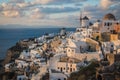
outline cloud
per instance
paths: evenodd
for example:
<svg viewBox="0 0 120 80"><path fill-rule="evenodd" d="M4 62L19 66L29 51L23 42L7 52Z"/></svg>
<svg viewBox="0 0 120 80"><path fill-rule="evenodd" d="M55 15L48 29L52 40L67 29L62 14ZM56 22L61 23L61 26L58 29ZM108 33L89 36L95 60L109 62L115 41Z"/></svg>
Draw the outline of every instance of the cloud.
<svg viewBox="0 0 120 80"><path fill-rule="evenodd" d="M9 3L24 3L26 1L24 0L9 0Z"/></svg>
<svg viewBox="0 0 120 80"><path fill-rule="evenodd" d="M94 20L94 21L98 19L102 19L103 18L105 14L111 13L115 15L119 20L120 18L120 13L119 15L120 11L120 7L119 9L120 5L120 4L119 0L101 0L101 5L97 5L93 6L94 5L89 5L85 6L84 11L83 13L89 17L90 18L92 19L90 20Z"/></svg>
<svg viewBox="0 0 120 80"><path fill-rule="evenodd" d="M109 7L112 3L112 1L110 0L101 0L101 5L103 9L105 9L109 8Z"/></svg>
<svg viewBox="0 0 120 80"><path fill-rule="evenodd" d="M83 12L82 11L83 15L84 16L88 16L88 19L89 17L91 21L97 21L98 19L102 20L103 16L109 12L110 12L110 10L106 10L101 8L101 6L96 5L92 6L94 5L87 5L86 7L85 5Z"/></svg>
<svg viewBox="0 0 120 80"><path fill-rule="evenodd" d="M120 16L119 0L100 0L100 4L99 5L95 5L90 3L91 4L87 5L83 3L87 1L87 3L92 0L11 0L8 2L2 3L0 6L0 15L1 19L0 20L0 24L17 24L34 25L44 25L46 26L51 25L57 26L55 25L66 26L79 26L79 21L78 21L74 19L79 19L79 13L82 6L84 6L83 16L87 16L92 20L102 19L105 14L110 13L114 14L118 19Z"/></svg>
<svg viewBox="0 0 120 80"><path fill-rule="evenodd" d="M39 19L43 19L45 16L40 10L39 8L34 8L36 9L33 9L30 15L29 14L30 18Z"/></svg>
<svg viewBox="0 0 120 80"><path fill-rule="evenodd" d="M18 6L12 5L14 4L2 3L1 7L2 9L0 11L1 14L6 17L19 17L23 15L23 13Z"/></svg>
<svg viewBox="0 0 120 80"><path fill-rule="evenodd" d="M52 0L50 4L65 4L76 3L88 1L89 0Z"/></svg>
<svg viewBox="0 0 120 80"><path fill-rule="evenodd" d="M120 11L120 0L101 0L101 4L102 8L106 10L105 12L108 12L113 14L118 18L116 19L120 19L120 13L119 15Z"/></svg>
<svg viewBox="0 0 120 80"><path fill-rule="evenodd" d="M53 5L54 4L58 5L67 4L76 3L88 1L89 0L35 0L31 2L33 4L31 5L38 4L48 4Z"/></svg>
<svg viewBox="0 0 120 80"><path fill-rule="evenodd" d="M86 0L36 0L27 2L24 0L11 0L7 3L2 3L2 6L0 8L1 11L0 12L1 13L5 16L8 17L17 17L18 15L18 17L22 16L20 17L26 16L31 16L31 18L44 18L41 16L45 16L46 14L48 15L54 13L62 13L66 12L79 11L79 8L71 7L63 7L65 6L61 7L57 7L57 4L54 3L64 4L64 3L68 4L73 2L88 1ZM30 14L28 15L29 11L30 13L32 9L33 11L34 8L38 8L41 10L39 11L34 12L36 11L34 11ZM50 5L55 7L49 7L51 6L46 4L52 4ZM53 5L55 4L56 6ZM43 6L48 6L46 7Z"/></svg>
<svg viewBox="0 0 120 80"><path fill-rule="evenodd" d="M3 11L8 10L18 10L18 7L11 4L6 3L2 3L1 7L2 5L2 9Z"/></svg>
<svg viewBox="0 0 120 80"><path fill-rule="evenodd" d="M82 6L84 4L78 3L76 3L75 6Z"/></svg>
<svg viewBox="0 0 120 80"><path fill-rule="evenodd" d="M112 13L117 17L115 18L120 20L120 2L116 3L118 4L113 4L115 5L110 8L110 9Z"/></svg>
<svg viewBox="0 0 120 80"><path fill-rule="evenodd" d="M116 4L120 3L119 1L120 1L120 0L102 0L100 2L101 6L103 9L107 9L111 6L115 4Z"/></svg>
<svg viewBox="0 0 120 80"><path fill-rule="evenodd" d="M7 10L9 11L3 11L2 14L7 17L16 17L20 16L20 12L16 10L11 10L13 11Z"/></svg>
<svg viewBox="0 0 120 80"><path fill-rule="evenodd" d="M69 7L53 7L55 8L45 7L46 8L42 7L41 10L43 13L48 13L46 14L54 13L58 13L71 12L79 11L80 9L81 8Z"/></svg>
<svg viewBox="0 0 120 80"><path fill-rule="evenodd" d="M27 7L31 4L27 3L18 3L15 5L21 8Z"/></svg>
<svg viewBox="0 0 120 80"><path fill-rule="evenodd" d="M4 10L3 9L3 8L0 4L0 11Z"/></svg>
<svg viewBox="0 0 120 80"><path fill-rule="evenodd" d="M46 4L52 1L53 0L35 0L31 2L32 5L41 4Z"/></svg>

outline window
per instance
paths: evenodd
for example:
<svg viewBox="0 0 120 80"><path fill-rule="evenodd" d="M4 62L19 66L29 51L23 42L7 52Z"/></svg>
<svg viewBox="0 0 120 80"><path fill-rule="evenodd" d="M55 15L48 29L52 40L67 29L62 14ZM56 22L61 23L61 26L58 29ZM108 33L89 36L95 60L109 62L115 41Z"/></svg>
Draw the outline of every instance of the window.
<svg viewBox="0 0 120 80"><path fill-rule="evenodd" d="M104 26L106 26L106 23L104 23Z"/></svg>
<svg viewBox="0 0 120 80"><path fill-rule="evenodd" d="M66 80L66 78L63 79Z"/></svg>
<svg viewBox="0 0 120 80"><path fill-rule="evenodd" d="M81 31L79 30L78 28L77 32Z"/></svg>
<svg viewBox="0 0 120 80"><path fill-rule="evenodd" d="M70 68L70 72L72 72L72 68Z"/></svg>
<svg viewBox="0 0 120 80"><path fill-rule="evenodd" d="M70 52L70 49L67 51Z"/></svg>
<svg viewBox="0 0 120 80"><path fill-rule="evenodd" d="M107 23L107 27L108 26L111 24Z"/></svg>
<svg viewBox="0 0 120 80"><path fill-rule="evenodd" d="M72 64L69 66L72 67Z"/></svg>
<svg viewBox="0 0 120 80"><path fill-rule="evenodd" d="M110 23L110 27L112 24L113 23Z"/></svg>
<svg viewBox="0 0 120 80"><path fill-rule="evenodd" d="M69 66L67 69L69 70Z"/></svg>
<svg viewBox="0 0 120 80"><path fill-rule="evenodd" d="M75 71L75 68L73 68L73 71Z"/></svg>
<svg viewBox="0 0 120 80"><path fill-rule="evenodd" d="M65 71L65 68L64 69Z"/></svg>
<svg viewBox="0 0 120 80"><path fill-rule="evenodd" d="M20 77L19 80L22 80Z"/></svg>
<svg viewBox="0 0 120 80"><path fill-rule="evenodd" d="M63 70L61 66L60 70L62 73Z"/></svg>
<svg viewBox="0 0 120 80"><path fill-rule="evenodd" d="M74 52L74 50L71 51Z"/></svg>
<svg viewBox="0 0 120 80"><path fill-rule="evenodd" d="M117 22L116 24L118 25L120 23Z"/></svg>
<svg viewBox="0 0 120 80"><path fill-rule="evenodd" d="M113 45L110 46L113 47Z"/></svg>
<svg viewBox="0 0 120 80"><path fill-rule="evenodd" d="M58 68L59 70L59 67Z"/></svg>

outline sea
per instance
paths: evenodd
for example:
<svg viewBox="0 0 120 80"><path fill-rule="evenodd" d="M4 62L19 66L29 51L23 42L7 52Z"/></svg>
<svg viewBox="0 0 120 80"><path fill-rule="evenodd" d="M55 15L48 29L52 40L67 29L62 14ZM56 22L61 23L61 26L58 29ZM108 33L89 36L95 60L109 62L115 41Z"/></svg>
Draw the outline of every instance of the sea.
<svg viewBox="0 0 120 80"><path fill-rule="evenodd" d="M4 59L6 55L8 49L16 44L16 42L18 42L20 40L26 39L30 38L39 37L45 34L46 33L57 33L62 29L60 28L19 28L9 29L5 28L7 29L0 29L0 59ZM66 28L66 31L75 31L75 28Z"/></svg>

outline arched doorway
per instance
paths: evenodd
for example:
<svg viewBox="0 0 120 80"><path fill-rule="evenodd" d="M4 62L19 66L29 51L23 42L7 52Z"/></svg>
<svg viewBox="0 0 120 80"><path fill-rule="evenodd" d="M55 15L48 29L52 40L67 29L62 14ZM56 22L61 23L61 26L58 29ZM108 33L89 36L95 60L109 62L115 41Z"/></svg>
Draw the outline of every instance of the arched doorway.
<svg viewBox="0 0 120 80"><path fill-rule="evenodd" d="M63 67L60 68L61 72L63 71L62 68Z"/></svg>

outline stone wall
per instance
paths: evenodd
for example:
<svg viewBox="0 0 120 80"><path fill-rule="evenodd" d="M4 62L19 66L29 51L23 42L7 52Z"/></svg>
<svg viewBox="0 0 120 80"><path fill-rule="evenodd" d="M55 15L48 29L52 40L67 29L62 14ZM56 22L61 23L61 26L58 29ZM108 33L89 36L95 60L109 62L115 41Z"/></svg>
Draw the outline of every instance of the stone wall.
<svg viewBox="0 0 120 80"><path fill-rule="evenodd" d="M110 37L110 41L113 41L118 40L118 34L111 34Z"/></svg>
<svg viewBox="0 0 120 80"><path fill-rule="evenodd" d="M104 42L110 41L110 33L105 32L101 34L102 40Z"/></svg>
<svg viewBox="0 0 120 80"><path fill-rule="evenodd" d="M100 59L100 54L97 52L90 52L86 53L76 53L71 56L71 57L75 58L79 60L83 60L87 59L89 61L93 59L101 60Z"/></svg>

